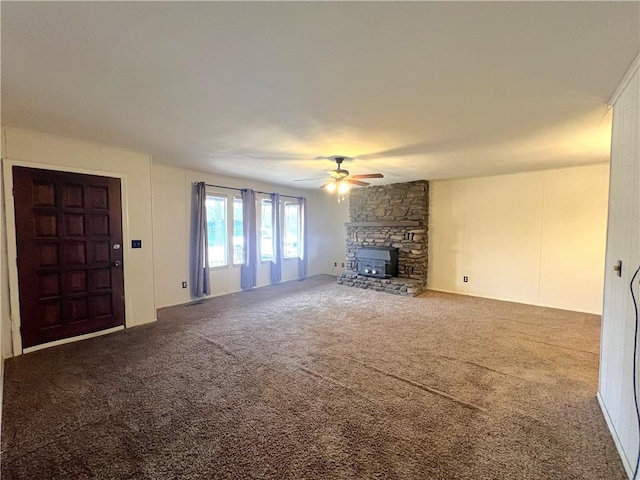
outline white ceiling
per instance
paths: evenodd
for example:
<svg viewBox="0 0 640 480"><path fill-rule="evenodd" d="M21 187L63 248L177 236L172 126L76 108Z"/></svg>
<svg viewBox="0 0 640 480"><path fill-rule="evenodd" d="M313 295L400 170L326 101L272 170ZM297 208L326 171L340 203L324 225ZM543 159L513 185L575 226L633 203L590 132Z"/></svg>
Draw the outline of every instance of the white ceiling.
<svg viewBox="0 0 640 480"><path fill-rule="evenodd" d="M353 174L383 172L385 179L371 181L376 184L422 179L459 178L608 161L611 116L605 104L640 47L640 2L236 2L232 3L190 2L2 2L2 124L139 150L153 155L154 162L316 189L323 180L293 183L292 179L320 177L333 163L315 157L341 154L358 158L346 166Z"/></svg>

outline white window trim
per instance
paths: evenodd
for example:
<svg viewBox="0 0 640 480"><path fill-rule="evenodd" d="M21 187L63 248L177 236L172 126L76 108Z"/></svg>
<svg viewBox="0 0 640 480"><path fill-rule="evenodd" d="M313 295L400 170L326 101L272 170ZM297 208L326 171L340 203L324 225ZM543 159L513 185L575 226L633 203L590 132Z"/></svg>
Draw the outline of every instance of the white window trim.
<svg viewBox="0 0 640 480"><path fill-rule="evenodd" d="M229 238L230 246L230 254L231 266L234 268L241 268L244 262L236 263L235 262L233 247L234 248L233 242L234 230L235 217L234 212L234 204L235 200L239 200L244 203L241 195L233 194L232 197L231 206L232 222L230 222L231 225ZM244 245L244 224L243 225L243 259L244 257L244 249L246 249L246 245ZM242 221L244 222L244 217Z"/></svg>
<svg viewBox="0 0 640 480"><path fill-rule="evenodd" d="M301 210L299 202L287 201L284 202L280 202L283 204L282 207L281 217L283 221L281 223L282 230L281 239L282 244L281 248L283 253L283 259L287 261L288 260L295 260L300 259L300 249L302 238ZM297 219L298 227L298 238L297 236L298 249L297 254L293 256L287 256L284 243L286 231L286 205L293 205L297 207L298 211Z"/></svg>
<svg viewBox="0 0 640 480"><path fill-rule="evenodd" d="M226 207L227 212L226 216L227 232L226 264L222 265L217 265L213 266L209 265L209 270L223 270L227 269L231 266L229 260L229 234L229 194L225 192L220 192L220 191L207 188L206 191L206 197L212 196L226 199Z"/></svg>
<svg viewBox="0 0 640 480"><path fill-rule="evenodd" d="M273 255L272 255L266 259L263 259L262 252L262 217L263 201L266 200L272 203L270 196L260 195L258 201L259 207L259 214L257 220L258 223L257 228L258 235L257 244L258 252L257 252L260 263L264 264L273 263ZM273 234L273 224L272 226L272 236Z"/></svg>
<svg viewBox="0 0 640 480"><path fill-rule="evenodd" d="M234 200L237 199L242 200L242 196L237 194L226 191L221 191L215 188L208 187L206 190L206 196L226 197L227 215L226 219L227 221L227 261L226 265L212 266L209 267L210 271L214 270L215 271L225 270L233 268L241 268L243 263L234 263L233 247L234 211Z"/></svg>

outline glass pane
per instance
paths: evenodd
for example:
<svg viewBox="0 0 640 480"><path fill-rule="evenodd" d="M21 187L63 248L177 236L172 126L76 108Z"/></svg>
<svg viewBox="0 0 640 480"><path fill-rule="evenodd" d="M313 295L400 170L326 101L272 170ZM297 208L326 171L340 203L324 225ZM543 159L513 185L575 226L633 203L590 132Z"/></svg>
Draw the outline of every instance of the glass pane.
<svg viewBox="0 0 640 480"><path fill-rule="evenodd" d="M299 204L285 204L285 212L284 225L285 229L284 234L284 255L286 258L297 257L299 256L300 235Z"/></svg>
<svg viewBox="0 0 640 480"><path fill-rule="evenodd" d="M227 201L226 197L212 196L208 195L206 201L208 244L209 266L211 267L227 265Z"/></svg>
<svg viewBox="0 0 640 480"><path fill-rule="evenodd" d="M272 209L271 200L263 199L261 203L261 232L260 236L261 242L260 244L261 260L265 261L271 259L273 254L272 237Z"/></svg>
<svg viewBox="0 0 640 480"><path fill-rule="evenodd" d="M243 203L241 198L234 198L233 207L233 264L242 264L244 259L243 223Z"/></svg>

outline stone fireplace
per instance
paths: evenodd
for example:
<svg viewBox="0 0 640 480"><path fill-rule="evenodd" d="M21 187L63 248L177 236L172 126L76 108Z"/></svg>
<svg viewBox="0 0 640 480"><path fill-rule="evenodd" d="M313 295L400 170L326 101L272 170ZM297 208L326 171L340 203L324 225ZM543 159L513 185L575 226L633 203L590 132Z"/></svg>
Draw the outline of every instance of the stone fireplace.
<svg viewBox="0 0 640 480"><path fill-rule="evenodd" d="M346 270L338 278L338 283L359 288L369 288L394 294L414 296L422 292L426 287L427 267L428 181L422 180L411 182L362 188L351 190L349 198L349 221L346 225ZM388 278L376 278L358 273L357 252L364 247L390 247L398 249L398 273L396 277Z"/></svg>

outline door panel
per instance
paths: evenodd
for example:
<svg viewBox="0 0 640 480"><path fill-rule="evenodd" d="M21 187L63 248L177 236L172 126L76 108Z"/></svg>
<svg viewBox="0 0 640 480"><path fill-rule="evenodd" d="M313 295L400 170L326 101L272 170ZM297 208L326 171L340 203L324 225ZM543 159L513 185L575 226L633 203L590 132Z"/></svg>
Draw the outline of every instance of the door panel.
<svg viewBox="0 0 640 480"><path fill-rule="evenodd" d="M122 248L114 249L115 244L122 245L122 226L120 180L114 178L18 167L13 167L21 325L23 348L69 337L99 331L124 324L124 278L122 266Z"/></svg>

